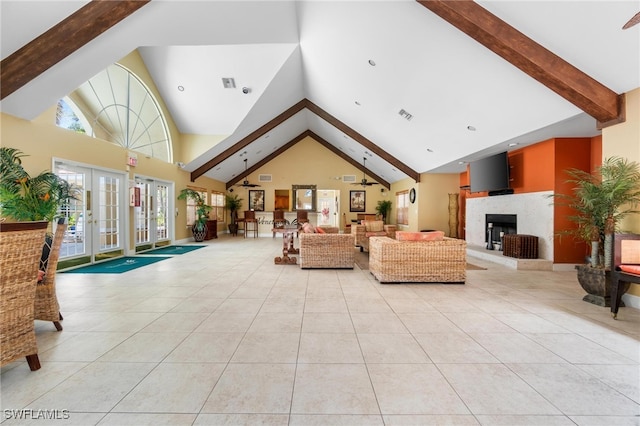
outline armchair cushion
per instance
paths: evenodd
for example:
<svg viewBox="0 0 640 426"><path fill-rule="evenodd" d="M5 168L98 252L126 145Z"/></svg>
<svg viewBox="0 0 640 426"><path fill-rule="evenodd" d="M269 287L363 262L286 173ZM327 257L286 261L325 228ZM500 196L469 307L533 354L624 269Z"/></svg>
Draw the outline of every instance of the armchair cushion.
<svg viewBox="0 0 640 426"><path fill-rule="evenodd" d="M384 229L384 222L381 220L363 220L362 222L365 226L365 231L368 232L382 232Z"/></svg>
<svg viewBox="0 0 640 426"><path fill-rule="evenodd" d="M640 265L628 265L624 264L619 266L619 267L621 271L633 274L640 275Z"/></svg>
<svg viewBox="0 0 640 426"><path fill-rule="evenodd" d="M442 231L418 232L396 231L396 239L400 241L442 241L444 238L444 232Z"/></svg>

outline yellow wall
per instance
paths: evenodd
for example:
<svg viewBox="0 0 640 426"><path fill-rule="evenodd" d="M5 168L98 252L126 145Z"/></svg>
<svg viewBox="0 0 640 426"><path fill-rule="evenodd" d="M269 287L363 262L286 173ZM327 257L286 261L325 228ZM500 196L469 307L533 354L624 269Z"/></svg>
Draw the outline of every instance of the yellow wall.
<svg viewBox="0 0 640 426"><path fill-rule="evenodd" d="M603 158L618 156L640 163L640 87L626 94L626 121L622 123L603 129L603 135L602 152ZM627 216L620 224L620 229L634 233L640 233L640 215L636 214ZM640 297L640 285L635 284L631 284L628 294L629 293Z"/></svg>

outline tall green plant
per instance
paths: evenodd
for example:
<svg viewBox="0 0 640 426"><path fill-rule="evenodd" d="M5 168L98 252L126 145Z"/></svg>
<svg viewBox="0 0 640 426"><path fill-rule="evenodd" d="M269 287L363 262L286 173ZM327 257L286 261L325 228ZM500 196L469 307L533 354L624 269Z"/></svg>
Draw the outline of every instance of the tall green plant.
<svg viewBox="0 0 640 426"><path fill-rule="evenodd" d="M196 218L193 225L196 231L203 231L206 227L206 222L212 209L212 206L206 204L205 200L199 192L191 188L183 188L180 192L177 198L180 200L184 200L188 199L194 202L196 207Z"/></svg>
<svg viewBox="0 0 640 426"><path fill-rule="evenodd" d="M375 210L376 208L376 213L380 215L382 218L385 224L386 224L392 209L392 202L389 200L380 200L377 204Z"/></svg>
<svg viewBox="0 0 640 426"><path fill-rule="evenodd" d="M242 198L239 198L239 194L225 194L225 208L229 210L230 214L230 220L231 220L230 224L235 225L237 224L238 212L242 206Z"/></svg>
<svg viewBox="0 0 640 426"><path fill-rule="evenodd" d="M65 180L51 172L45 171L32 178L22 165L22 158L27 155L14 148L0 147L0 216L19 221L26 221L45 220L49 222L60 216L60 207L72 199L76 199L78 191Z"/></svg>
<svg viewBox="0 0 640 426"><path fill-rule="evenodd" d="M638 163L619 157L611 157L604 160L602 165L598 167L591 173L578 169L570 169L566 171L570 179L565 182L575 185L571 194L553 194L559 204L568 206L574 210L575 214L568 216L569 220L576 224L576 229L563 231L567 234L572 234L592 244L591 261L592 266L602 266L600 261L601 247L606 267L610 267L611 249L611 238L621 219L630 214L639 213L635 208L640 202L640 168Z"/></svg>

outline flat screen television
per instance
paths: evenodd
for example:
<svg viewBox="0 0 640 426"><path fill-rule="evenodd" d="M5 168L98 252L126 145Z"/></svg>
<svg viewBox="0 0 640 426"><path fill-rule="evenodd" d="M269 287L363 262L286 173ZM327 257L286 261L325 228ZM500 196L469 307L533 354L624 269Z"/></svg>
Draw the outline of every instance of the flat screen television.
<svg viewBox="0 0 640 426"><path fill-rule="evenodd" d="M485 191L494 192L504 191L509 189L509 166L507 152L503 152L470 163L470 172L469 176L470 182L470 190L472 193Z"/></svg>

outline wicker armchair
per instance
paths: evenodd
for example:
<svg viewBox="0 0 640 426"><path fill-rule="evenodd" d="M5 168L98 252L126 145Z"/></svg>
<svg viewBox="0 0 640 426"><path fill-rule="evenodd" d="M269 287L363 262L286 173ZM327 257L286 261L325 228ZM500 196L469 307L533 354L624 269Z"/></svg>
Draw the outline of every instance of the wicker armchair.
<svg viewBox="0 0 640 426"><path fill-rule="evenodd" d="M426 282L449 283L464 283L466 279L466 241L457 239L445 238L441 241L400 241L391 239L387 237L371 237L370 241L369 264L370 271L381 283L394 282Z"/></svg>
<svg viewBox="0 0 640 426"><path fill-rule="evenodd" d="M353 235L349 234L327 233L323 234L311 233L300 233L299 237L300 247L299 251L300 255L300 267L304 269L311 268L354 268L355 258Z"/></svg>
<svg viewBox="0 0 640 426"><path fill-rule="evenodd" d="M0 224L0 365L4 365L25 356L29 366L32 371L40 369L34 326L34 301L39 261L46 232L47 222L25 222Z"/></svg>
<svg viewBox="0 0 640 426"><path fill-rule="evenodd" d="M57 330L61 331L62 327L59 321L63 319L61 314L56 292L55 280L56 276L56 271L60 253L61 246L67 226L63 221L57 225L49 253L46 272L43 280L39 282L36 288L35 305L35 311L34 316L36 320L52 321Z"/></svg>
<svg viewBox="0 0 640 426"><path fill-rule="evenodd" d="M369 238L373 236L386 236L393 239L395 238L395 233L397 229L396 225L384 225L382 221L369 221L363 220L361 224L353 224L351 227L351 232L355 239L355 246L361 247L360 248L361 253L364 250L369 251ZM382 224L382 231L368 231L367 227L378 222L378 227L374 229L380 229L380 225Z"/></svg>

